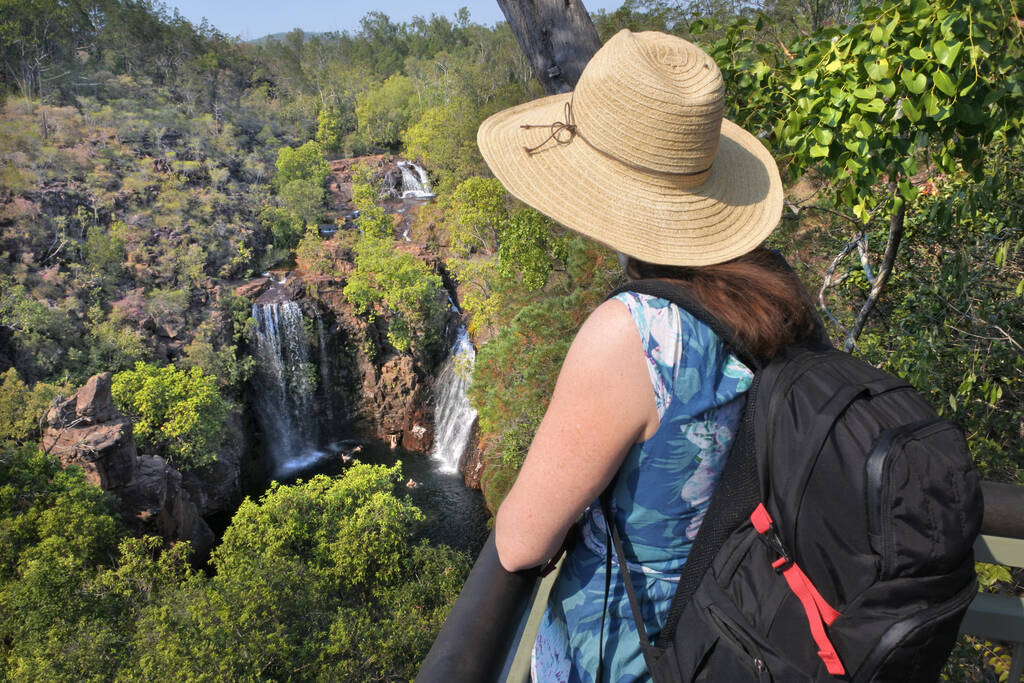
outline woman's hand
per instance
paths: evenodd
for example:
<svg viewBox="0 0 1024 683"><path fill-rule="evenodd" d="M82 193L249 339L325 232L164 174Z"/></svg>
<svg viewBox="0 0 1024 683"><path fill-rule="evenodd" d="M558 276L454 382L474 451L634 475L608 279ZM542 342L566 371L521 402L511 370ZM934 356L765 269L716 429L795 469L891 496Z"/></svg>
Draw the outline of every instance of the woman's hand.
<svg viewBox="0 0 1024 683"><path fill-rule="evenodd" d="M630 312L623 303L610 299L597 308L582 326L568 351L549 405L513 487L499 509L496 520L496 543L500 561L507 571L515 571L539 565L550 558L560 546L570 526L609 483L632 445L652 436L660 424L643 346Z"/></svg>

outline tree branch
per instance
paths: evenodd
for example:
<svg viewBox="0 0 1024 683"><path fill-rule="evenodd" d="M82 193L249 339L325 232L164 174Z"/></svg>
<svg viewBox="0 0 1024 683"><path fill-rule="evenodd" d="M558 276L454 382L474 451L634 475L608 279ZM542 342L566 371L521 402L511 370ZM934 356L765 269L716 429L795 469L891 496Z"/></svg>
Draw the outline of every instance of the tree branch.
<svg viewBox="0 0 1024 683"><path fill-rule="evenodd" d="M868 296L845 340L844 349L849 352L853 350L866 322L882 293L891 275L904 231L905 223L906 202L900 196L896 195L896 209L891 218L888 241L882 263Z"/></svg>
<svg viewBox="0 0 1024 683"><path fill-rule="evenodd" d="M828 288L842 281L842 278L834 284L832 278L839 263L855 249L859 242L859 238L847 245L832 261L826 272L823 282L818 294L818 298L819 304L828 319L839 329L842 334L846 333L841 324L832 314L825 301L825 293Z"/></svg>

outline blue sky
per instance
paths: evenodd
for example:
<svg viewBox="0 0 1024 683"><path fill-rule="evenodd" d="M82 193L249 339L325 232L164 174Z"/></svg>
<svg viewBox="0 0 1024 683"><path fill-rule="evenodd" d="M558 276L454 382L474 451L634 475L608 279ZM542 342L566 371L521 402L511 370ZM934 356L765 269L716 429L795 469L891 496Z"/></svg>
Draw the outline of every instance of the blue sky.
<svg viewBox="0 0 1024 683"><path fill-rule="evenodd" d="M468 7L473 22L488 25L505 20L495 0L378 0L374 2L356 2L345 0L165 0L169 9L177 8L184 17L197 24L205 17L211 24L224 33L247 40L296 28L311 32L350 30L358 28L359 19L371 10L380 10L396 21L406 21L416 15L427 16L433 13L451 18L460 7ZM601 9L612 11L621 5L621 0L583 0L589 12Z"/></svg>

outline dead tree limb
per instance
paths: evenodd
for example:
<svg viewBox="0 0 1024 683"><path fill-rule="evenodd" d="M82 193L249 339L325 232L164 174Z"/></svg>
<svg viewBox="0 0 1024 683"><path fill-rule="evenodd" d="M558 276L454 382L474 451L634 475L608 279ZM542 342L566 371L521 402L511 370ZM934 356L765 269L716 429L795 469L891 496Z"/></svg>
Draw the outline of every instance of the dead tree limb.
<svg viewBox="0 0 1024 683"><path fill-rule="evenodd" d="M496 0L523 52L527 57L539 82L548 94L557 94L572 90L589 60L601 45L600 39L587 11L580 0Z"/></svg>
<svg viewBox="0 0 1024 683"><path fill-rule="evenodd" d="M853 325L847 335L844 346L846 351L851 351L855 346L858 338L870 314L884 290L887 283L892 273L901 240L904 233L904 224L906 205L902 198L897 196L895 210L891 217L889 235L883 260L876 275L867 299L862 306Z"/></svg>

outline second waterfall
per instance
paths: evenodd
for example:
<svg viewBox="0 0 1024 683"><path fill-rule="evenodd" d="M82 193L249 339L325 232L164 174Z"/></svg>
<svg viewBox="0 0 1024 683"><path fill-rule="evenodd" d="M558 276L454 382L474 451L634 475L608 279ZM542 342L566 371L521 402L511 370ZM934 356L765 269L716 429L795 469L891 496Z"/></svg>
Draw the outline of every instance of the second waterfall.
<svg viewBox="0 0 1024 683"><path fill-rule="evenodd" d="M462 327L453 346L438 375L435 390L435 435L432 456L439 464L439 471L450 473L457 472L469 440L477 412L472 407L466 395L475 359L475 350L464 327Z"/></svg>

